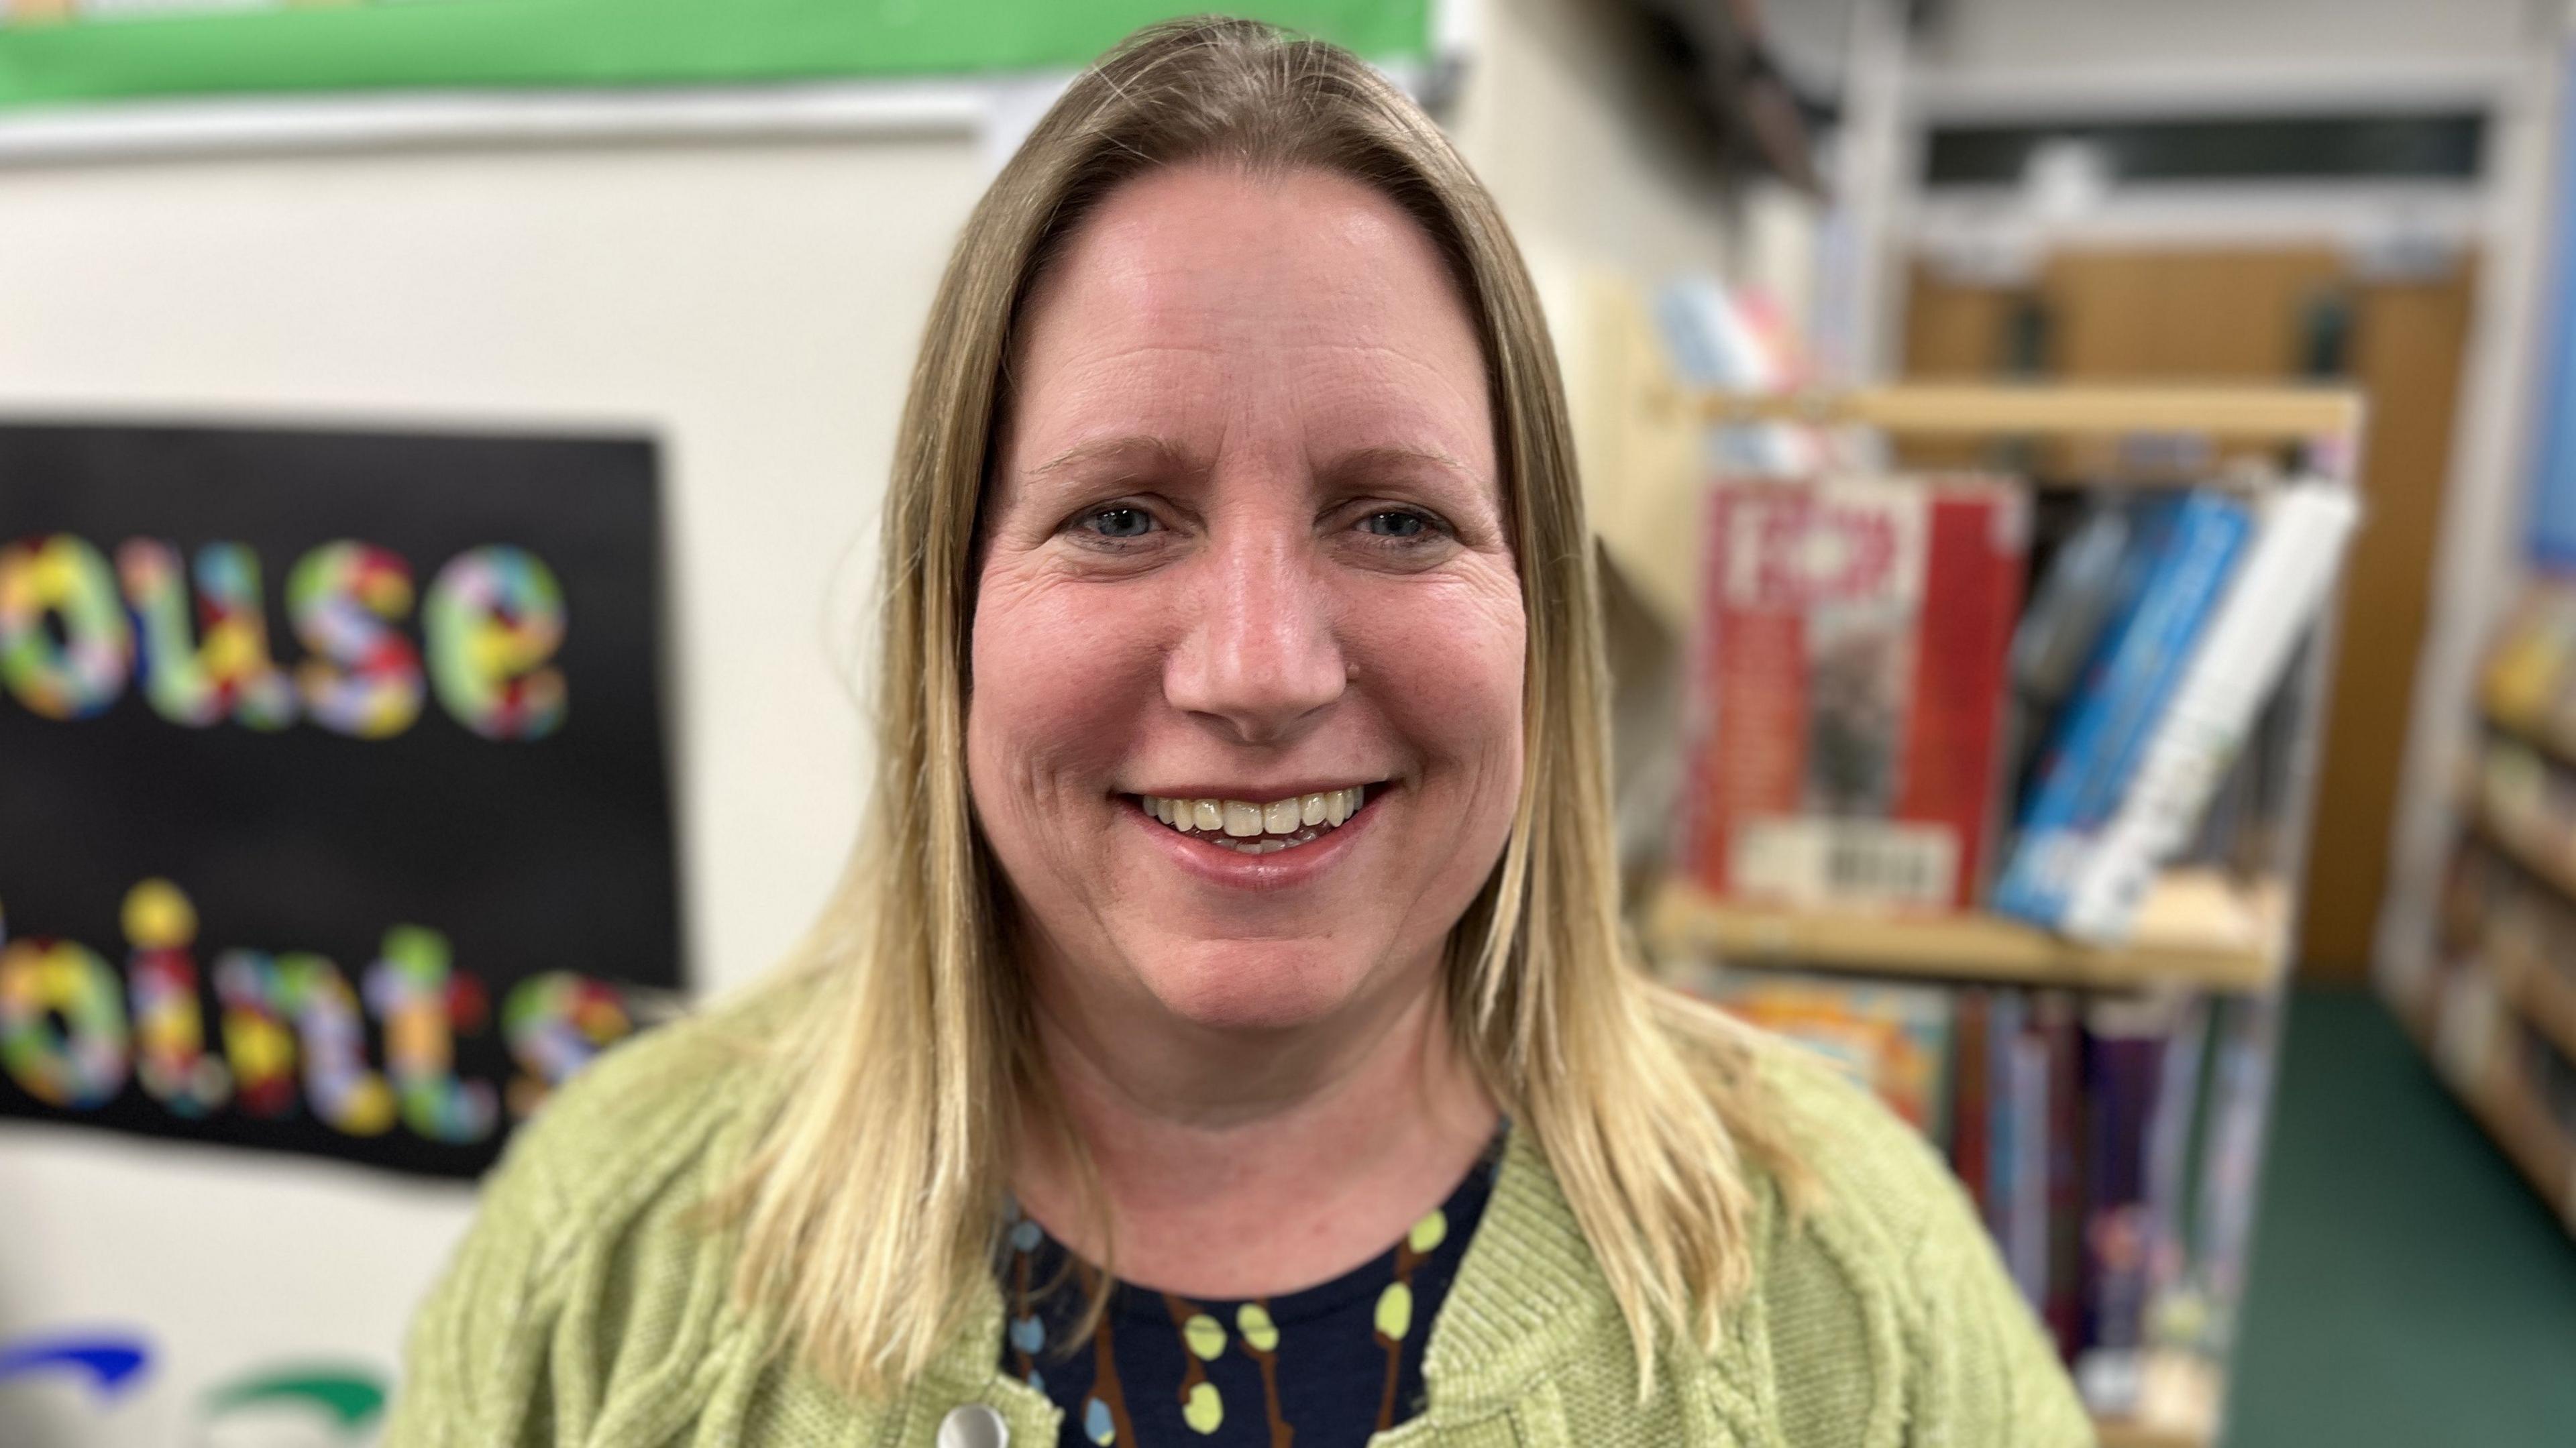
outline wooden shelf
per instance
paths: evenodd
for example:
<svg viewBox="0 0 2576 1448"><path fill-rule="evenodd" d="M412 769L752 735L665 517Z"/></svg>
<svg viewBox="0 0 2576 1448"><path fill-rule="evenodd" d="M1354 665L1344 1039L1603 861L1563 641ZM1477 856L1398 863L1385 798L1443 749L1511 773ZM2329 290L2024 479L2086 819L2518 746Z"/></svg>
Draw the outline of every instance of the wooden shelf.
<svg viewBox="0 0 2576 1448"><path fill-rule="evenodd" d="M1985 914L1910 916L1812 912L1718 900L1681 881L1667 885L1648 915L1649 942L1668 955L1711 951L1733 963L1877 974L1994 981L2098 989L2173 984L2227 991L2260 992L2282 975L2286 893L2276 889L2230 892L2226 917L2213 927L2204 901L2170 902L2163 913L2178 920L2171 928L2159 925L2152 900L2133 942L2117 947L2086 946L2020 923ZM2207 887L2185 880L2176 889L2198 895Z"/></svg>
<svg viewBox="0 0 2576 1448"><path fill-rule="evenodd" d="M2504 1081L2501 1073L2491 1073L2486 1089L2468 1097L2467 1105L2513 1163L2571 1231L2576 1231L2576 1148L2519 1081Z"/></svg>
<svg viewBox="0 0 2576 1448"><path fill-rule="evenodd" d="M2576 978L2545 959L2535 958L2524 949L2485 949L2481 953L2502 1001L2510 1012L2530 1025L2572 1062L2576 1062Z"/></svg>
<svg viewBox="0 0 2576 1448"><path fill-rule="evenodd" d="M2492 731L2529 748L2560 769L2576 770L2576 739L2563 738L2555 732L2531 723L2514 721L2488 708L2481 708L2480 720Z"/></svg>
<svg viewBox="0 0 2576 1448"><path fill-rule="evenodd" d="M2095 1424L2100 1448L2209 1448L2215 1435L2200 1428L2175 1425L2150 1424L2111 1418L2095 1418Z"/></svg>
<svg viewBox="0 0 2576 1448"><path fill-rule="evenodd" d="M2208 1448L2217 1439L2224 1373L2213 1361L2195 1354L2158 1350L2149 1353L2137 1409L2133 1416L2117 1417L2095 1414L2094 1421L2102 1448Z"/></svg>
<svg viewBox="0 0 2576 1448"><path fill-rule="evenodd" d="M2576 905L2576 873L2528 836L2528 832L2504 823L2485 808L2483 800L2473 795L2465 812L2477 834L2510 863L2572 905Z"/></svg>
<svg viewBox="0 0 2576 1448"><path fill-rule="evenodd" d="M1707 423L1766 421L1867 425L1910 436L2014 434L2105 435L2168 433L2292 442L2357 436L2365 407L2358 393L2346 389L2282 387L2090 386L1911 383L1826 394L1699 393L1691 395L1689 410Z"/></svg>

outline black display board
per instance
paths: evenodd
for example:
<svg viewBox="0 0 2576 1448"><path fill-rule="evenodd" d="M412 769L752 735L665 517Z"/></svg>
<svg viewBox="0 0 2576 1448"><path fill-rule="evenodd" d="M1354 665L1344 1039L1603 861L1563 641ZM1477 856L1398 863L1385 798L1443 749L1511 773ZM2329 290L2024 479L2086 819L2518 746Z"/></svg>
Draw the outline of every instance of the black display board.
<svg viewBox="0 0 2576 1448"><path fill-rule="evenodd" d="M630 1029L640 997L680 986L674 856L659 694L657 485L654 447L639 440L81 426L0 426L0 1114L465 1176L490 1164L511 1124L598 1049Z"/></svg>

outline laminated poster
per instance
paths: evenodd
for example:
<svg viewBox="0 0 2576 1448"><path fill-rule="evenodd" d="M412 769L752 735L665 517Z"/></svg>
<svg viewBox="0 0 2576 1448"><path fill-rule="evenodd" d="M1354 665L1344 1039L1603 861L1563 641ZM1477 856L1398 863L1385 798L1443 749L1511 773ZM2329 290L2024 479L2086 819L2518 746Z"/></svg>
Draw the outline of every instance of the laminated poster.
<svg viewBox="0 0 2576 1448"><path fill-rule="evenodd" d="M476 1174L544 1095L680 986L674 857L659 690L657 463L649 442L611 439L15 425L0 427L0 1117L330 1157L436 1176Z"/></svg>

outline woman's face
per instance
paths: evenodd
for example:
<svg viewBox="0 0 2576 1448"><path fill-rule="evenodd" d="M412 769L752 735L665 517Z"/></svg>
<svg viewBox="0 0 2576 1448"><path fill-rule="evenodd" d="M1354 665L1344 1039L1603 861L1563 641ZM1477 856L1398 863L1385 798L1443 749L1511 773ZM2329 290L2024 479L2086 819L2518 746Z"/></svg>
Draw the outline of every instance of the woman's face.
<svg viewBox="0 0 2576 1448"><path fill-rule="evenodd" d="M1426 971L1501 853L1520 787L1524 616L1499 483L1486 368L1463 299L1430 239L1396 206L1360 183L1313 170L1258 180L1232 168L1193 165L1150 173L1110 195L1080 227L1027 307L1012 366L1013 399L983 506L966 748L972 797L982 828L1041 945L1037 969L1071 972L1089 996L1215 1028L1284 1027L1312 1021Z"/></svg>

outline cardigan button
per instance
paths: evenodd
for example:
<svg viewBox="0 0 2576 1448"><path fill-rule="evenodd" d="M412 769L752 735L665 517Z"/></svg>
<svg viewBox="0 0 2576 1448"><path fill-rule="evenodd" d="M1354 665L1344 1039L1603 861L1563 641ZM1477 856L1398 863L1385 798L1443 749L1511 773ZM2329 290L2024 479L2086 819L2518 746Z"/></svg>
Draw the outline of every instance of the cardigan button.
<svg viewBox="0 0 2576 1448"><path fill-rule="evenodd" d="M937 1448L1007 1448L1010 1436L1007 1424L996 1410L984 1404L966 1404L953 1409L943 1417L936 1439Z"/></svg>

